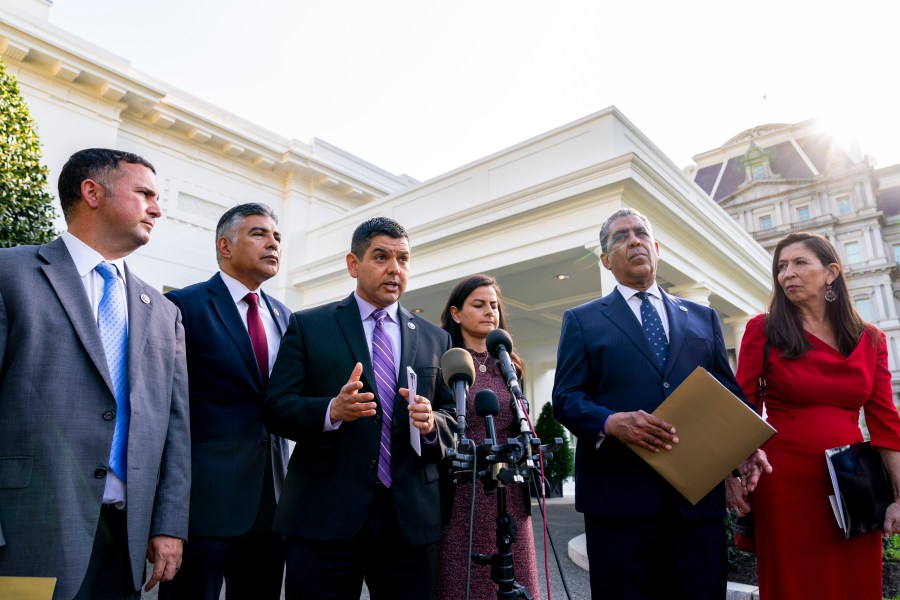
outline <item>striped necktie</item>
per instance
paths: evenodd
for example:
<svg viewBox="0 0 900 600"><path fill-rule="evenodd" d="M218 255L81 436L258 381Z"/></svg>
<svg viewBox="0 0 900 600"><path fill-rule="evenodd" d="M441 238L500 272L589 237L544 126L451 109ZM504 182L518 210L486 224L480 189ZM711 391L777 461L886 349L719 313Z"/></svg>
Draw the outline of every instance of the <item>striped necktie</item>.
<svg viewBox="0 0 900 600"><path fill-rule="evenodd" d="M384 329L384 321L387 316L387 312L381 308L372 313L375 323L372 341L372 349L373 367L376 375L377 393L383 412L378 469L378 477L386 487L390 488L392 483L391 468L391 431L393 403L396 392L396 371L391 341Z"/></svg>

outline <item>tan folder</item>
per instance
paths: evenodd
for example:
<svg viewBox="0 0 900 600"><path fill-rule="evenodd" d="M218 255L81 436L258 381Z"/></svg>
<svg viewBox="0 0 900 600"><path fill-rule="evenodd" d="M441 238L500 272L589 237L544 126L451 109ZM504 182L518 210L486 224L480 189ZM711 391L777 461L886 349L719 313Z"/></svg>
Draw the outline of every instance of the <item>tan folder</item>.
<svg viewBox="0 0 900 600"><path fill-rule="evenodd" d="M628 445L688 500L694 505L698 502L777 431L704 369L698 366L691 375L654 411L654 415L672 424L680 443L673 445L673 450L654 453L634 445Z"/></svg>
<svg viewBox="0 0 900 600"><path fill-rule="evenodd" d="M56 578L28 577L0 577L0 597L4 600L51 600L56 582Z"/></svg>

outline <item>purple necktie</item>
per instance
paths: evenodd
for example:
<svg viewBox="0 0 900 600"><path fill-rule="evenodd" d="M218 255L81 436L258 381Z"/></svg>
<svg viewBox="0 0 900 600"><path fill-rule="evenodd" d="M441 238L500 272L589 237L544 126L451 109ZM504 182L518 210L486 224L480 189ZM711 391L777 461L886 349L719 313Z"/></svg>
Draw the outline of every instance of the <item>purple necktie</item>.
<svg viewBox="0 0 900 600"><path fill-rule="evenodd" d="M248 303L247 323L250 339L262 378L263 384L267 384L269 373L268 345L264 326L260 316L258 303L259 301L257 294L250 292L243 299Z"/></svg>
<svg viewBox="0 0 900 600"><path fill-rule="evenodd" d="M373 366L376 376L377 394L382 406L383 414L378 469L378 477L385 486L390 488L392 484L391 469L391 430L393 403L396 392L396 372L391 341L384 329L384 321L387 316L386 310L378 309L372 313L375 323L372 341L372 350Z"/></svg>

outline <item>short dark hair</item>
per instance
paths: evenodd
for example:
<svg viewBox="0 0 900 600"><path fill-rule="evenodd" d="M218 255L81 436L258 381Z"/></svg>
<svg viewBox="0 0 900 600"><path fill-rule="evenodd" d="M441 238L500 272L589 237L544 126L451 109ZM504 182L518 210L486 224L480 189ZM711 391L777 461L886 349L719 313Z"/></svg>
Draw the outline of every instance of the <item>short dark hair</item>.
<svg viewBox="0 0 900 600"><path fill-rule="evenodd" d="M228 239L233 244L237 242L237 238L238 232L245 218L251 216L263 216L270 217L277 225L278 221L277 216L271 207L263 203L244 203L235 206L227 210L220 218L217 224L215 234L217 263L220 259L217 241L224 237Z"/></svg>
<svg viewBox="0 0 900 600"><path fill-rule="evenodd" d="M132 153L118 150L101 148L92 148L79 151L70 157L61 170L58 182L58 191L63 214L67 221L73 209L81 199L81 185L83 181L90 179L97 182L106 189L112 181L113 174L118 168L120 162L141 165L149 169L155 174L155 169L151 163L142 157Z"/></svg>
<svg viewBox="0 0 900 600"><path fill-rule="evenodd" d="M782 356L789 359L798 358L804 355L812 346L805 334L797 307L789 300L778 280L780 256L785 247L800 242L815 255L824 267L833 263L841 266L841 260L834 246L823 236L805 231L790 233L780 240L774 249L772 265L773 285L766 318L765 330L768 342L782 351ZM848 357L858 343L863 332L870 327L858 313L853 305L842 270L831 284L836 296L834 302L826 302L825 316L835 332L839 351ZM872 338L873 342L880 340L879 336L873 333Z"/></svg>
<svg viewBox="0 0 900 600"><path fill-rule="evenodd" d="M621 218L628 216L634 216L640 219L644 224L652 238L653 236L652 228L648 218L635 209L629 207L625 207L617 210L608 217L601 227L599 237L602 253L607 254L608 243L610 234L610 228L613 222Z"/></svg>
<svg viewBox="0 0 900 600"><path fill-rule="evenodd" d="M380 235L384 235L396 239L409 237L405 229L398 223L392 219L385 217L374 217L364 222L357 227L352 236L351 243L351 253L361 259L370 245L373 238Z"/></svg>

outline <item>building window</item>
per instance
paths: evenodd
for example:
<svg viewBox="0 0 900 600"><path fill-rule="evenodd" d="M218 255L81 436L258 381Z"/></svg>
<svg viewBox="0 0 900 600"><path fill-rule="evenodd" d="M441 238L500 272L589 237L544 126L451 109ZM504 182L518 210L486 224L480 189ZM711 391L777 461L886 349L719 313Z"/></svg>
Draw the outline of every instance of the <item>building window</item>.
<svg viewBox="0 0 900 600"><path fill-rule="evenodd" d="M803 206L796 209L797 217L798 221L802 223L803 222L808 222L811 218L810 210L809 206Z"/></svg>
<svg viewBox="0 0 900 600"><path fill-rule="evenodd" d="M893 249L895 260L899 265L900 263L900 244L895 244L894 246L893 244Z"/></svg>
<svg viewBox="0 0 900 600"><path fill-rule="evenodd" d="M762 180L767 178L767 172L765 164L756 164L751 167L752 171L752 176L754 180Z"/></svg>
<svg viewBox="0 0 900 600"><path fill-rule="evenodd" d="M860 248L858 242L849 242L844 244L845 256L846 254L846 260L848 264L853 264L861 262Z"/></svg>
<svg viewBox="0 0 900 600"><path fill-rule="evenodd" d="M851 210L850 197L848 196L843 196L836 199L836 203L837 209L839 215L845 215L850 214Z"/></svg>
<svg viewBox="0 0 900 600"><path fill-rule="evenodd" d="M764 215L759 218L759 224L760 230L768 230L773 228L773 223L771 215Z"/></svg>
<svg viewBox="0 0 900 600"><path fill-rule="evenodd" d="M870 298L860 298L854 299L854 303L857 310L861 317L866 321L873 323L874 319L872 301Z"/></svg>

